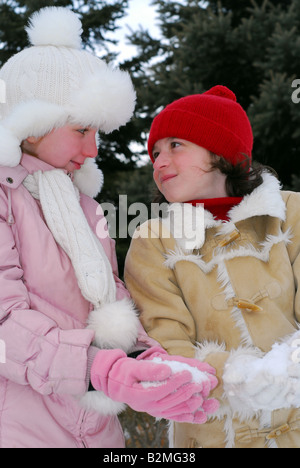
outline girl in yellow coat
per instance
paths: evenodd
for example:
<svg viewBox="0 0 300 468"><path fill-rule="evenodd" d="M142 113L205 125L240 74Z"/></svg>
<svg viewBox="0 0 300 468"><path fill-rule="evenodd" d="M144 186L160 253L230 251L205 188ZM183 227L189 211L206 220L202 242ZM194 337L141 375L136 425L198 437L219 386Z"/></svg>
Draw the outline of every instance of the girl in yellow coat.
<svg viewBox="0 0 300 468"><path fill-rule="evenodd" d="M298 290L300 275L300 194L281 191L280 183L270 170L259 166L252 167L253 134L249 120L232 91L222 86L217 86L203 94L185 97L169 105L155 118L150 131L148 147L154 170L154 179L159 190L165 211L160 218L150 220L136 232L127 257L125 274L126 284L140 311L141 320L149 335L160 343L171 354L195 357L216 367L219 384L212 394L221 402L219 411L204 426L176 423L170 425L170 444L174 447L237 448L300 447L300 331L300 298Z"/></svg>

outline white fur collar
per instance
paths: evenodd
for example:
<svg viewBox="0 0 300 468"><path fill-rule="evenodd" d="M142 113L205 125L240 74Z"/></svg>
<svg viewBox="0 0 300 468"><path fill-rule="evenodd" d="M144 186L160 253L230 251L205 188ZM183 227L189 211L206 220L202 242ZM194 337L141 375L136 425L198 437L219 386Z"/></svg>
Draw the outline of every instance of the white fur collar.
<svg viewBox="0 0 300 468"><path fill-rule="evenodd" d="M223 222L214 218L213 215L202 206L195 207L188 204L177 203L169 205L168 215L163 220L164 225L169 229L181 249L188 252L201 248L205 240L205 230L214 227L220 227L220 234L224 234L232 232L235 228L235 223L256 216L269 216L278 218L284 221L286 216L286 207L280 192L281 187L280 183L274 176L267 172L263 173L263 183L250 194L244 197L240 204L232 208L228 214L229 222Z"/></svg>
<svg viewBox="0 0 300 468"><path fill-rule="evenodd" d="M263 183L258 187L249 195L245 196L240 204L232 208L229 214L230 221L234 223L256 216L262 216L266 215L278 218L284 221L286 214L286 207L280 192L281 186L279 180L266 171L263 175Z"/></svg>

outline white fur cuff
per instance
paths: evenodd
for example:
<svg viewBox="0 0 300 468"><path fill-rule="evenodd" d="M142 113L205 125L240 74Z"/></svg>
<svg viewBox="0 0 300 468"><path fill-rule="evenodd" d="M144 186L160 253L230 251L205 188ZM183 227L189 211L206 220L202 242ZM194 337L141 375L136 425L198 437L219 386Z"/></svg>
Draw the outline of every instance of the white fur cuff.
<svg viewBox="0 0 300 468"><path fill-rule="evenodd" d="M139 320L133 303L130 299L126 298L125 299L108 304L104 304L99 308L92 311L89 316L87 328L95 331L94 345L101 349L121 349L127 353L134 347L138 338Z"/></svg>
<svg viewBox="0 0 300 468"><path fill-rule="evenodd" d="M80 400L81 405L88 411L96 411L100 413L105 416L112 415L116 416L122 413L126 409L126 405L124 403L118 402L112 400L102 392L98 391L92 391L86 393Z"/></svg>

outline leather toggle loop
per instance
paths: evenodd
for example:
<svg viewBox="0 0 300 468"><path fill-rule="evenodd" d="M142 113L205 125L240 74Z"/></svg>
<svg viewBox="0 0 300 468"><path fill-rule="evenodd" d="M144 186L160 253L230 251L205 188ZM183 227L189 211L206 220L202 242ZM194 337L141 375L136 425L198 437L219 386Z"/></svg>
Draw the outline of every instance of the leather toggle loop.
<svg viewBox="0 0 300 468"><path fill-rule="evenodd" d="M233 300L234 305L240 309L243 309L254 312L258 312L263 311L263 308L252 302L245 300L237 298Z"/></svg>
<svg viewBox="0 0 300 468"><path fill-rule="evenodd" d="M266 436L267 440L277 439L279 437L283 434L284 434L290 431L291 429L291 427L287 424L285 424L272 431Z"/></svg>
<svg viewBox="0 0 300 468"><path fill-rule="evenodd" d="M219 246L221 247L225 247L236 240L240 237L240 235L239 231L235 230L234 230L221 241L219 242Z"/></svg>

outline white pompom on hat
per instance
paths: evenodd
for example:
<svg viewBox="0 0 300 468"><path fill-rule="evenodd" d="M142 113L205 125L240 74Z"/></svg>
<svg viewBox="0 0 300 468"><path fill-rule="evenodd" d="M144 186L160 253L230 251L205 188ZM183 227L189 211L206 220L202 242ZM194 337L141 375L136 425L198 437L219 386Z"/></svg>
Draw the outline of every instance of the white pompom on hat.
<svg viewBox="0 0 300 468"><path fill-rule="evenodd" d="M23 140L30 136L40 137L68 123L95 127L105 133L110 133L129 121L134 112L136 96L129 74L116 68L82 49L81 39L82 27L81 22L75 13L64 7L47 7L33 14L26 29L32 46L23 50L9 59L0 70L0 78L5 84L6 91L5 102L0 104L0 165L14 167L19 164L22 156L20 146Z"/></svg>
<svg viewBox="0 0 300 468"><path fill-rule="evenodd" d="M26 29L30 42L34 46L46 46L51 45L59 47L63 46L77 49L81 49L81 44L82 24L78 17L71 11L66 8L52 7L47 7L34 13L29 21L29 25Z"/></svg>

